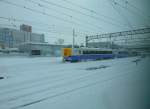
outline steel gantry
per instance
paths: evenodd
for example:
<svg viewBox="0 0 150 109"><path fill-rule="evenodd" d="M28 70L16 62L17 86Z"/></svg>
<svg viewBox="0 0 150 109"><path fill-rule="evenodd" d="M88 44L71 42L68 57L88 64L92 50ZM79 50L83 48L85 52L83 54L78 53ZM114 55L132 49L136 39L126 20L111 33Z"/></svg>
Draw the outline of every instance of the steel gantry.
<svg viewBox="0 0 150 109"><path fill-rule="evenodd" d="M86 46L88 46L88 44L91 40L100 39L107 38L111 38L109 39L116 37L116 38L119 37L123 36L127 36L132 35L130 36L135 35L142 34L146 34L150 33L150 28L143 28L141 29L131 30L127 31L117 32L104 34L96 35L86 36Z"/></svg>

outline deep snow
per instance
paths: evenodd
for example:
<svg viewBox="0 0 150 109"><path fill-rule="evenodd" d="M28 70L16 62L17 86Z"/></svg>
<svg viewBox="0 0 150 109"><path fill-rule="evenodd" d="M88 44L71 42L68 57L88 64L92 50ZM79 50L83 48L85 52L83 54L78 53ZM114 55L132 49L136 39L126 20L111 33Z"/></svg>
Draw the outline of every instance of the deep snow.
<svg viewBox="0 0 150 109"><path fill-rule="evenodd" d="M23 57L4 57L0 59L0 76L5 78L0 80L0 109L135 109L148 108L149 102L148 95L150 91L148 87L149 87L149 75L150 67L149 69L150 62L150 58L142 58L136 65L136 59L139 59L139 57L135 57L129 58L108 60L98 61L94 61L75 63L62 63L61 58L39 57L35 58Z"/></svg>

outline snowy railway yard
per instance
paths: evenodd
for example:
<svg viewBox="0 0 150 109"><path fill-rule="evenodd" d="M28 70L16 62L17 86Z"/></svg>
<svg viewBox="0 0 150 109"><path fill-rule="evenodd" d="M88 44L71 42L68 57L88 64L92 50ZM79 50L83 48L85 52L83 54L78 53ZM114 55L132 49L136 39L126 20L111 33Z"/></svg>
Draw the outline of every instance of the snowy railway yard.
<svg viewBox="0 0 150 109"><path fill-rule="evenodd" d="M60 58L41 57L33 58L23 57L25 58L16 57L12 57L6 58L0 58L0 76L5 78L0 78L0 109L148 109L150 101L148 96L150 91L148 87L149 87L149 75L150 67L149 69L150 62L150 58L146 57L147 58L134 57L130 58L114 59L110 60L94 61L74 63L62 63Z"/></svg>

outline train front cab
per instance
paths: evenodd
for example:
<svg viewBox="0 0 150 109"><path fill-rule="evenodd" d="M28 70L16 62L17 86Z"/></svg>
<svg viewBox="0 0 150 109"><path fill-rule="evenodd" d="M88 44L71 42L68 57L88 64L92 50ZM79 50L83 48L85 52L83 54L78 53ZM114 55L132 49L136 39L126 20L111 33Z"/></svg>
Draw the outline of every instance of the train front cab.
<svg viewBox="0 0 150 109"><path fill-rule="evenodd" d="M71 60L70 56L72 56L72 48L63 48L62 50L63 62L67 61L71 61L70 58Z"/></svg>

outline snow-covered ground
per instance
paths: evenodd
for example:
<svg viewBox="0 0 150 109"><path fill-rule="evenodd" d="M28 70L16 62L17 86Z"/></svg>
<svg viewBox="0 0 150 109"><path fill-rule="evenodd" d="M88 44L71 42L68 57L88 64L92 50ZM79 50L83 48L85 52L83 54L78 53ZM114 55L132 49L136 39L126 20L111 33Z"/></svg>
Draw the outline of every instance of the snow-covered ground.
<svg viewBox="0 0 150 109"><path fill-rule="evenodd" d="M0 77L4 77L4 79L0 79L0 109L146 109L144 108L150 109L145 106L148 106L150 102L150 98L148 96L150 91L149 88L149 75L150 67L149 69L150 62L150 58L145 58L138 60L138 63L136 65L136 61L139 57L119 59L108 60L98 61L94 61L75 63L62 63L61 58L39 57L35 58L23 57L4 57L0 59Z"/></svg>

